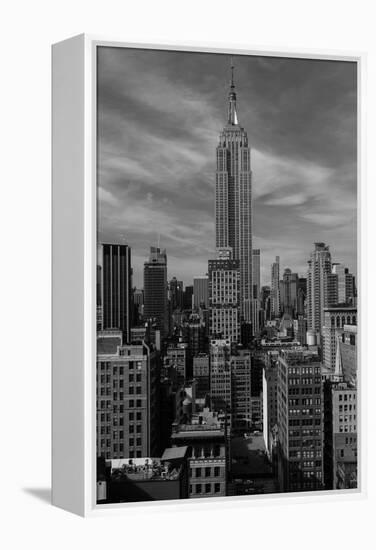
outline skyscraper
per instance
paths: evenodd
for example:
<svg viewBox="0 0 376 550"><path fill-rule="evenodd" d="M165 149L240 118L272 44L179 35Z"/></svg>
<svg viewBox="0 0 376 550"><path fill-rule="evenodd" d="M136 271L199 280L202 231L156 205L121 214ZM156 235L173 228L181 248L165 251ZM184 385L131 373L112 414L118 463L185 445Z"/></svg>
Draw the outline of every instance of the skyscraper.
<svg viewBox="0 0 376 550"><path fill-rule="evenodd" d="M308 263L307 288L307 312L308 330L313 330L317 332L321 332L324 320L324 308L327 304L327 300L328 276L331 272L331 254L328 246L321 242L315 244L315 249L311 254Z"/></svg>
<svg viewBox="0 0 376 550"><path fill-rule="evenodd" d="M206 309L208 306L208 276L194 277L193 282L193 302L194 308L198 308L202 307Z"/></svg>
<svg viewBox="0 0 376 550"><path fill-rule="evenodd" d="M253 292L253 298L260 300L260 289L261 291L260 282L260 249L253 249L252 254L252 270Z"/></svg>
<svg viewBox="0 0 376 550"><path fill-rule="evenodd" d="M151 319L154 320L156 329L160 330L162 338L166 336L168 329L167 285L167 255L165 249L161 252L160 248L151 247L149 261L144 263L144 318L147 320Z"/></svg>
<svg viewBox="0 0 376 550"><path fill-rule="evenodd" d="M184 292L183 287L183 281L178 281L174 276L169 283L169 296L171 304L171 309L173 313L176 309L181 310L183 307L183 296Z"/></svg>
<svg viewBox="0 0 376 550"><path fill-rule="evenodd" d="M271 270L271 312L274 317L278 317L280 313L280 280L279 282L280 274L280 259L277 255L276 260L272 265Z"/></svg>
<svg viewBox="0 0 376 550"><path fill-rule="evenodd" d="M348 304L350 303L355 304L355 296L356 292L355 287L355 276L349 273L349 269L342 264L333 264L333 268L332 270L333 274L337 275L338 281L338 304Z"/></svg>
<svg viewBox="0 0 376 550"><path fill-rule="evenodd" d="M297 309L297 296L299 280L299 277L297 273L292 273L290 268L286 268L284 271L282 280L280 282L280 308L283 313L290 313L293 317L296 313Z"/></svg>
<svg viewBox="0 0 376 550"><path fill-rule="evenodd" d="M250 150L247 133L240 125L237 118L235 85L234 80L234 67L232 66L231 82L228 98L228 117L227 122L220 134L216 154L217 167L216 174L215 203L216 248L232 247L233 259L239 261L240 279L240 306L241 316L247 321L251 321L252 279L252 216L251 181Z"/></svg>
<svg viewBox="0 0 376 550"><path fill-rule="evenodd" d="M132 274L131 265L131 250L128 245L110 244L102 244L103 263L102 268L102 285L103 329L111 329L116 328L122 331L125 341L129 341L131 320L130 317L130 310Z"/></svg>

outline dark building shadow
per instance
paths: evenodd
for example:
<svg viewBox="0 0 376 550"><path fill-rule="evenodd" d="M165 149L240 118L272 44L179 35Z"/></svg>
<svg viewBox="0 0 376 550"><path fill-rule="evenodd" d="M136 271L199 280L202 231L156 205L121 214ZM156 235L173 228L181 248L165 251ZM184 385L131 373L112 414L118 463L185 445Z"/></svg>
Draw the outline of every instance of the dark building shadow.
<svg viewBox="0 0 376 550"><path fill-rule="evenodd" d="M51 504L51 488L23 488L23 491L37 499L38 499L49 504Z"/></svg>

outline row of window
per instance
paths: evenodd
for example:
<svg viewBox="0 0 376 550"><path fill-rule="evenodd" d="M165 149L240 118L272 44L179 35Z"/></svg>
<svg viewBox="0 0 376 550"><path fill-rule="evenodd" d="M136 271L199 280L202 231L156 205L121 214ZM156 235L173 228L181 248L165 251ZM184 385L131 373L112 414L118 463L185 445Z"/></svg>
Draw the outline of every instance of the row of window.
<svg viewBox="0 0 376 550"><path fill-rule="evenodd" d="M194 477L198 478L205 477L209 477L213 476L216 477L220 476L220 467L213 467L215 468L207 467L203 468L199 467L200 468L193 468L195 469L190 468L190 473L189 471L190 478L192 478L194 473Z"/></svg>
<svg viewBox="0 0 376 550"><path fill-rule="evenodd" d="M114 388L118 382L121 387L122 387L124 383L124 379L122 378L118 379L114 379L111 375L107 374L107 375L102 374L97 378L99 379L101 384L107 383L108 385L111 381L112 378L113 382ZM135 378L137 382L141 382L142 378L142 374L137 372L136 377L135 377L133 373L129 374L128 377L129 383L134 382Z"/></svg>
<svg viewBox="0 0 376 550"><path fill-rule="evenodd" d="M298 366L300 367L289 367L288 369L288 373L291 374L321 374L321 368L319 367L304 367Z"/></svg>
<svg viewBox="0 0 376 550"><path fill-rule="evenodd" d="M321 418L316 418L314 419L310 418L308 419L301 419L303 420L297 419L290 419L289 422L289 426L306 426L317 425L321 425Z"/></svg>
<svg viewBox="0 0 376 550"><path fill-rule="evenodd" d="M294 398L296 399L289 399L289 406L297 406L301 404L302 405L320 405L321 403L321 398L304 398L300 399Z"/></svg>
<svg viewBox="0 0 376 550"><path fill-rule="evenodd" d="M353 415L348 415L343 416L341 414L339 417L339 422L348 422L356 421L356 416L355 414Z"/></svg>
<svg viewBox="0 0 376 550"><path fill-rule="evenodd" d="M101 413L100 416L100 421L103 422L111 422L113 418L113 420L115 426L116 417L113 417L111 413ZM140 412L135 413L133 412L129 412L129 421L131 422L135 420L141 420L142 418L142 413ZM123 413L124 411L124 405L120 405L119 408L119 413ZM118 412L118 408L115 404L113 408L113 413L117 413ZM119 416L119 424L123 426L123 418Z"/></svg>
<svg viewBox="0 0 376 550"><path fill-rule="evenodd" d="M311 408L307 409L302 408L294 409L296 408L292 408L290 409L289 410L289 415L313 415L313 414L317 415L321 414L321 408L314 408L316 409Z"/></svg>
<svg viewBox="0 0 376 550"><path fill-rule="evenodd" d="M202 484L190 485L190 493L201 494L215 493L219 493L221 489L220 483L215 483L213 484L209 483L205 483L207 484Z"/></svg>
<svg viewBox="0 0 376 550"><path fill-rule="evenodd" d="M113 374L118 374L123 375L124 373L124 366L115 366L110 362L100 362L100 370L102 371L111 369ZM139 370L142 368L143 362L144 361L129 361L127 364L127 369L131 370L135 369ZM124 355L124 353L120 353L120 355Z"/></svg>
<svg viewBox="0 0 376 550"><path fill-rule="evenodd" d="M305 395L320 394L321 392L321 387L317 387L313 389L312 387L307 387L309 388L289 388L288 393L290 395L301 395L299 394Z"/></svg>
<svg viewBox="0 0 376 550"><path fill-rule="evenodd" d="M356 400L356 394L347 393L343 394L340 393L339 396L339 401L352 401L352 399Z"/></svg>
<svg viewBox="0 0 376 550"><path fill-rule="evenodd" d="M129 447L131 447L135 446L140 447L142 444L142 439L140 438L136 438L136 443L134 439L135 438L129 438L128 445L129 443ZM100 439L100 446L101 448L106 447L110 447L111 445L111 439ZM120 450L124 450L123 443L119 443L119 444L121 448Z"/></svg>
<svg viewBox="0 0 376 550"><path fill-rule="evenodd" d="M355 412L356 408L356 404L352 405L352 404L347 405L347 404L345 405L339 405L339 412L345 412L354 410Z"/></svg>
<svg viewBox="0 0 376 550"><path fill-rule="evenodd" d="M354 425L354 429L351 425L340 425L339 428L339 432L341 433L356 432L356 428Z"/></svg>
<svg viewBox="0 0 376 550"><path fill-rule="evenodd" d="M142 426L138 424L139 425L137 425L132 424L128 426L128 432L131 433L141 433L142 431ZM104 426L102 425L100 429L100 434L102 435L107 434L108 436L111 432L111 426ZM113 437L115 438L120 437L118 438L123 439L124 435L123 429L118 432L113 430ZM123 419L120 419L119 426L123 426ZM115 425L113 426L117 426L117 422L113 424Z"/></svg>
<svg viewBox="0 0 376 550"><path fill-rule="evenodd" d="M101 400L99 404L99 405L101 409L110 408L114 408L115 411L115 405L113 405L113 401L111 400L106 400L108 401ZM136 406L137 408L142 407L142 400L140 399L135 400L131 399L128 402L128 408L132 408ZM119 395L119 399L121 402L124 398L124 396L122 392L121 391ZM123 405L119 405L119 412L123 412ZM116 400L115 397L114 400Z"/></svg>
<svg viewBox="0 0 376 550"><path fill-rule="evenodd" d="M106 388L102 387L100 389L100 395L103 396L107 395L108 396L112 395L113 399L116 400L118 399L118 392L121 400L122 399L124 398L124 392L119 392L115 391L110 387ZM132 386L131 385L128 389L127 395L132 395L135 393L139 395L143 393L142 390L141 386L137 386L136 388L136 392L134 391L136 387ZM123 388L123 384L118 387Z"/></svg>
<svg viewBox="0 0 376 550"><path fill-rule="evenodd" d="M291 385L305 385L320 384L321 382L321 377L317 376L313 377L307 378L289 378L288 382L290 386Z"/></svg>

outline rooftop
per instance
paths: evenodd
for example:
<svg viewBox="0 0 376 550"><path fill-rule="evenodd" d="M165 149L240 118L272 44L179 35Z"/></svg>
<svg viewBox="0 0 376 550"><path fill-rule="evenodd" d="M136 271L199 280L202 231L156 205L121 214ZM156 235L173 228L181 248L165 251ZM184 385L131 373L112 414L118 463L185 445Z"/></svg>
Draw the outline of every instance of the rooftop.
<svg viewBox="0 0 376 550"><path fill-rule="evenodd" d="M112 481L147 481L174 480L178 479L182 470L182 465L169 462L178 459L183 459L187 451L187 447L176 448L176 453L174 449L166 449L164 455L171 457L168 459L163 456L161 459L157 458L119 459L110 460L111 468L111 477Z"/></svg>

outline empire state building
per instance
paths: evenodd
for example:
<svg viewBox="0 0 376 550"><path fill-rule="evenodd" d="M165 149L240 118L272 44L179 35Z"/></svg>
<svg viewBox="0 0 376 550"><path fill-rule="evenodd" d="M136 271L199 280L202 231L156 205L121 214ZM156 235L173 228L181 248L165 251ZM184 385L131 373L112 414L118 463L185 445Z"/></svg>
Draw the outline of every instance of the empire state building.
<svg viewBox="0 0 376 550"><path fill-rule="evenodd" d="M240 310L242 318L246 321L252 321L251 303L252 304L252 214L251 183L252 176L250 164L250 150L247 133L239 123L237 114L234 78L234 68L232 64L231 71L231 80L228 98L228 115L227 122L219 136L219 143L216 150L217 169L216 174L215 201L216 249L222 249L227 248L232 250L232 258L239 261L240 281Z"/></svg>

